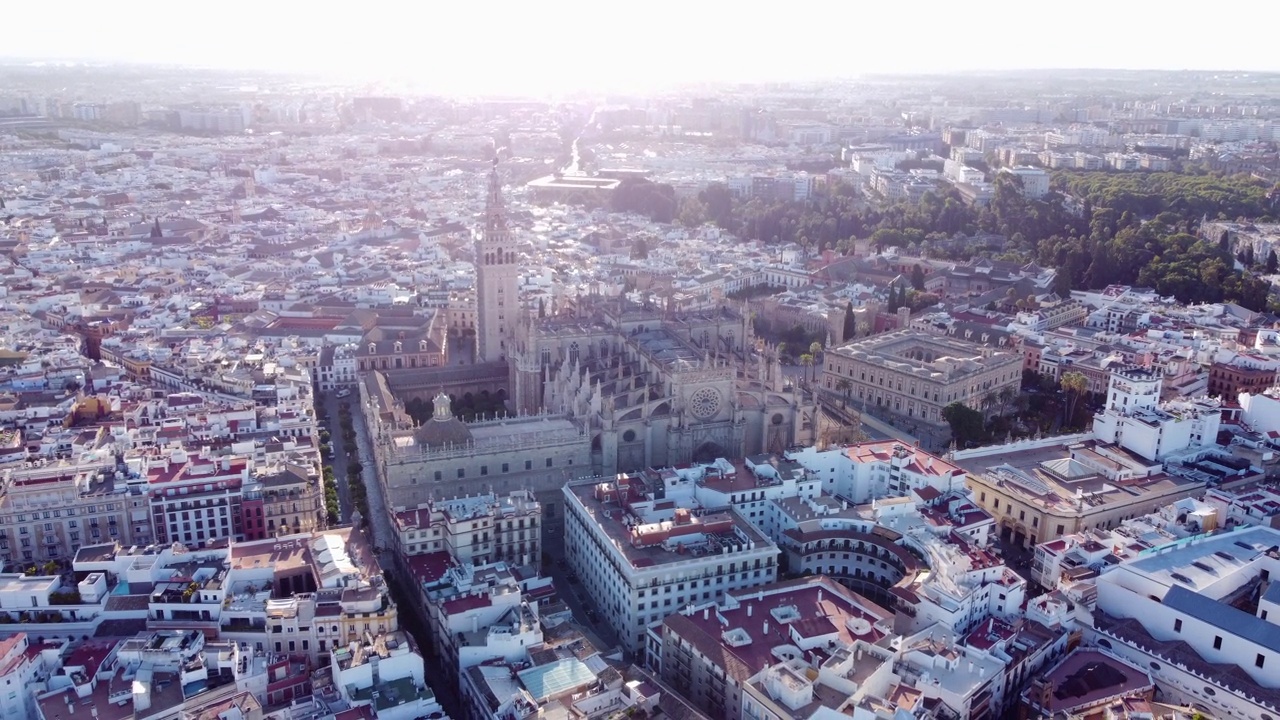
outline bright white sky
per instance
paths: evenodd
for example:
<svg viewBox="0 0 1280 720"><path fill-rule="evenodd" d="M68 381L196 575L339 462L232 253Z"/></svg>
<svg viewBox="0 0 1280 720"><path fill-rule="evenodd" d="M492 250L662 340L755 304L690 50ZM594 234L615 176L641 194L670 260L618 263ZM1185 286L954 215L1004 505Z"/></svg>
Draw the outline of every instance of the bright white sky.
<svg viewBox="0 0 1280 720"><path fill-rule="evenodd" d="M738 0L542 0L354 0L215 0L206 3L175 0L51 0L5 3L1 14L6 31L0 54L9 57L160 63L315 72L352 79L413 80L437 92L545 94L579 90L638 90L684 82L809 80L885 72L924 72L1037 68L1124 68L1280 70L1273 37L1280 15L1274 0L1232 0L1186 5L1128 0L1069 0L1047 3L1012 0Z"/></svg>

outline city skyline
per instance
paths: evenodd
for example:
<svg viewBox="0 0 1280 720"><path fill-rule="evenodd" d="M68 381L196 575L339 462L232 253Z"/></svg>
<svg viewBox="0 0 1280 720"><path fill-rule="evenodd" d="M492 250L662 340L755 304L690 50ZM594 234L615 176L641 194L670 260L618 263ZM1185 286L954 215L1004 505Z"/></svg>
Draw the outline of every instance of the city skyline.
<svg viewBox="0 0 1280 720"><path fill-rule="evenodd" d="M545 6L514 5L482 8L454 5L405 8L382 2L364 3L358 16L300 12L297 4L252 5L234 2L209 11L142 1L108 14L91 4L72 0L54 27L33 6L10 9L13 26L28 29L7 41L4 56L25 61L157 64L312 74L348 82L387 84L450 94L561 94L581 91L648 92L680 85L714 82L745 83L830 80L868 74L913 74L1036 69L1197 70L1233 72L1272 72L1280 68L1267 50L1264 25L1239 22L1240 13L1224 12L1194 19L1198 34L1192 49L1184 41L1186 18L1146 12L1145 8L1092 2L1074 5L1074 12L1053 18L1052 31L1012 2L985 2L983 19L951 17L947 5L929 2L908 18L892 6L860 7L820 3L805 13L729 13L721 6L659 2L646 5L644 16L632 16L609 6L574 1Z"/></svg>

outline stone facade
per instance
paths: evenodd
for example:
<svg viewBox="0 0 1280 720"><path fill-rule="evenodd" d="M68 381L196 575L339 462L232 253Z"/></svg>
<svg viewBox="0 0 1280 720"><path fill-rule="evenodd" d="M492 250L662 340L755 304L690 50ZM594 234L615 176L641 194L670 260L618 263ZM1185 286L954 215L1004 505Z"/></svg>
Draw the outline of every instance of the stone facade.
<svg viewBox="0 0 1280 720"><path fill-rule="evenodd" d="M939 427L947 425L941 411L952 402L960 402L971 408L981 410L983 398L1007 388L1016 390L1020 387L1023 358L1016 352L985 347L957 339L938 337L909 329L863 339L825 352L822 389L860 405L880 407L898 415L915 418Z"/></svg>

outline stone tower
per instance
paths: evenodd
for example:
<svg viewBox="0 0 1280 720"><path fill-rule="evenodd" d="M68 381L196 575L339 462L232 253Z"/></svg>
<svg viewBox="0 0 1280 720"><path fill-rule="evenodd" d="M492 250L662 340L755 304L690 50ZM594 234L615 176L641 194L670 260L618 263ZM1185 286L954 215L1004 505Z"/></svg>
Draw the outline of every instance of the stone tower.
<svg viewBox="0 0 1280 720"><path fill-rule="evenodd" d="M508 358L509 381L508 409L521 414L530 414L542 410L544 390L544 372L535 339L537 335L533 326L537 321L531 314L521 309L515 323L515 334L510 343Z"/></svg>
<svg viewBox="0 0 1280 720"><path fill-rule="evenodd" d="M477 270L477 360L484 362L506 360L508 346L519 312L517 255L506 221L497 162L495 157L488 184L488 192L483 226L475 244L475 259Z"/></svg>

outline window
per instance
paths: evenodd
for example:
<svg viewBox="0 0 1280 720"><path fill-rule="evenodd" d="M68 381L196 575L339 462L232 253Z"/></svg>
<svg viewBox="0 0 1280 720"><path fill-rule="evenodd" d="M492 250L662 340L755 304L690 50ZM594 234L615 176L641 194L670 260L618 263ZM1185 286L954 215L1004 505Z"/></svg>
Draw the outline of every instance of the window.
<svg viewBox="0 0 1280 720"><path fill-rule="evenodd" d="M458 468L457 471L457 477L461 479L465 477L465 469L463 468Z"/></svg>
<svg viewBox="0 0 1280 720"><path fill-rule="evenodd" d="M509 472L509 464L507 463L503 463L502 466L502 472L505 473Z"/></svg>
<svg viewBox="0 0 1280 720"><path fill-rule="evenodd" d="M438 470L434 472L434 478L437 482L442 480L442 471Z"/></svg>
<svg viewBox="0 0 1280 720"><path fill-rule="evenodd" d="M1180 633L1182 629L1183 623L1181 619L1175 619L1174 626L1174 631Z"/></svg>
<svg viewBox="0 0 1280 720"><path fill-rule="evenodd" d="M1215 636L1213 644L1213 648L1216 650L1220 650L1222 647L1222 636Z"/></svg>
<svg viewBox="0 0 1280 720"><path fill-rule="evenodd" d="M1259 668L1263 668L1265 661L1265 656L1260 653L1256 655L1255 662L1255 666Z"/></svg>
<svg viewBox="0 0 1280 720"><path fill-rule="evenodd" d="M525 470L531 470L532 466L532 461L530 460L526 460L525 463Z"/></svg>
<svg viewBox="0 0 1280 720"><path fill-rule="evenodd" d="M546 467L552 467L553 465L553 459L549 457L547 457L545 463L546 463Z"/></svg>

